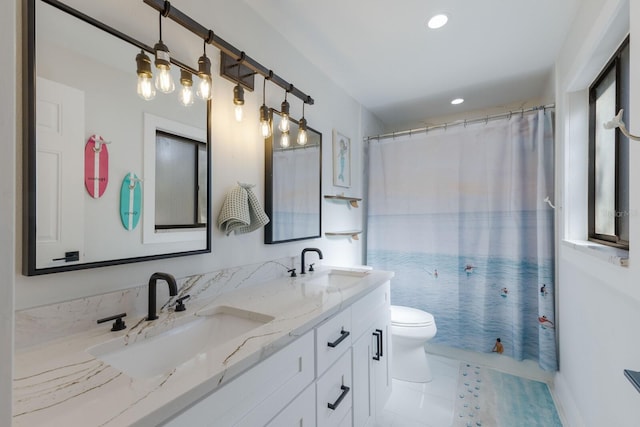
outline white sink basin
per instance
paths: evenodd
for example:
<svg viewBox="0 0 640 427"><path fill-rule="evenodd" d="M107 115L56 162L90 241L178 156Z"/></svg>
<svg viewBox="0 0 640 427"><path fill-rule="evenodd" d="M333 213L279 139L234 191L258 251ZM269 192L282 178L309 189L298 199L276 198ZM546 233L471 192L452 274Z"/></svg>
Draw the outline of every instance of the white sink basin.
<svg viewBox="0 0 640 427"><path fill-rule="evenodd" d="M215 306L200 311L188 321L164 329L162 325L154 325L150 322L148 333L144 335L131 336L127 335L92 347L87 350L91 355L134 378L146 378L168 372L197 355L209 347L219 345L242 335L274 319L274 317L229 306Z"/></svg>
<svg viewBox="0 0 640 427"><path fill-rule="evenodd" d="M321 273L319 276L311 278L307 283L317 285L325 286L331 288L342 289L346 289L351 287L358 283L362 278L366 277L370 272L366 271L332 269L331 269L325 273Z"/></svg>

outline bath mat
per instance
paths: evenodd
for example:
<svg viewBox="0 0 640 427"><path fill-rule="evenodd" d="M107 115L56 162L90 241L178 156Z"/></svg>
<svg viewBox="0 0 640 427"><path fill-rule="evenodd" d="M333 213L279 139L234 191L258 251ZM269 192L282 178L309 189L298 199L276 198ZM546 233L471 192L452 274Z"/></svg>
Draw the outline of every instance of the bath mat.
<svg viewBox="0 0 640 427"><path fill-rule="evenodd" d="M542 382L531 380L463 362L460 367L458 382L455 399L453 427L563 427L547 385Z"/></svg>

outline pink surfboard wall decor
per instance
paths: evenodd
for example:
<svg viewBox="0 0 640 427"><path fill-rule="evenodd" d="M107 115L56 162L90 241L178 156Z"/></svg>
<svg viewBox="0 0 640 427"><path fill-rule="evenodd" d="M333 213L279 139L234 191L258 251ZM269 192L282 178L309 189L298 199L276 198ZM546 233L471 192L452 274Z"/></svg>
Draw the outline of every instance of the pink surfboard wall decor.
<svg viewBox="0 0 640 427"><path fill-rule="evenodd" d="M109 155L106 143L100 135L92 135L88 140L85 146L85 186L90 196L97 199L103 195L107 187L108 181L108 171Z"/></svg>

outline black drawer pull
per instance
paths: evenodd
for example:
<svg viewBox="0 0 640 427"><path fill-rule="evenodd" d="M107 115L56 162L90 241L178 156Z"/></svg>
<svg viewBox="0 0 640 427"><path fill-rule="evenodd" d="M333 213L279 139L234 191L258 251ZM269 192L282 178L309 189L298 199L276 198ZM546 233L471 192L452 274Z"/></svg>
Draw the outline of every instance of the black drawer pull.
<svg viewBox="0 0 640 427"><path fill-rule="evenodd" d="M383 332L381 329L377 329L373 332L373 336L377 337L376 338L376 353L373 357L372 356L373 360L379 361L380 359L383 355Z"/></svg>
<svg viewBox="0 0 640 427"><path fill-rule="evenodd" d="M338 407L341 402L349 392L350 388L342 384L341 389L342 391L340 395L337 400L333 403L334 404L330 403L327 404L329 409L334 410Z"/></svg>
<svg viewBox="0 0 640 427"><path fill-rule="evenodd" d="M328 346L333 348L340 344L344 339L350 335L350 332L343 329L342 328L340 333L341 335L336 341L327 343Z"/></svg>

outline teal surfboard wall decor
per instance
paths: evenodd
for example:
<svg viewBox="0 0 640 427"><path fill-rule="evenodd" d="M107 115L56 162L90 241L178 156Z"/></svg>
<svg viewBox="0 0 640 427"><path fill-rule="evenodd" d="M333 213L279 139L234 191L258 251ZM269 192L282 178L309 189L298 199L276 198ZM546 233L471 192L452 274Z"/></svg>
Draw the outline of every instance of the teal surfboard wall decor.
<svg viewBox="0 0 640 427"><path fill-rule="evenodd" d="M137 226L141 215L141 202L142 198L141 181L136 175L135 173L131 172L126 175L122 183L120 195L120 215L122 223L125 229L132 230Z"/></svg>

